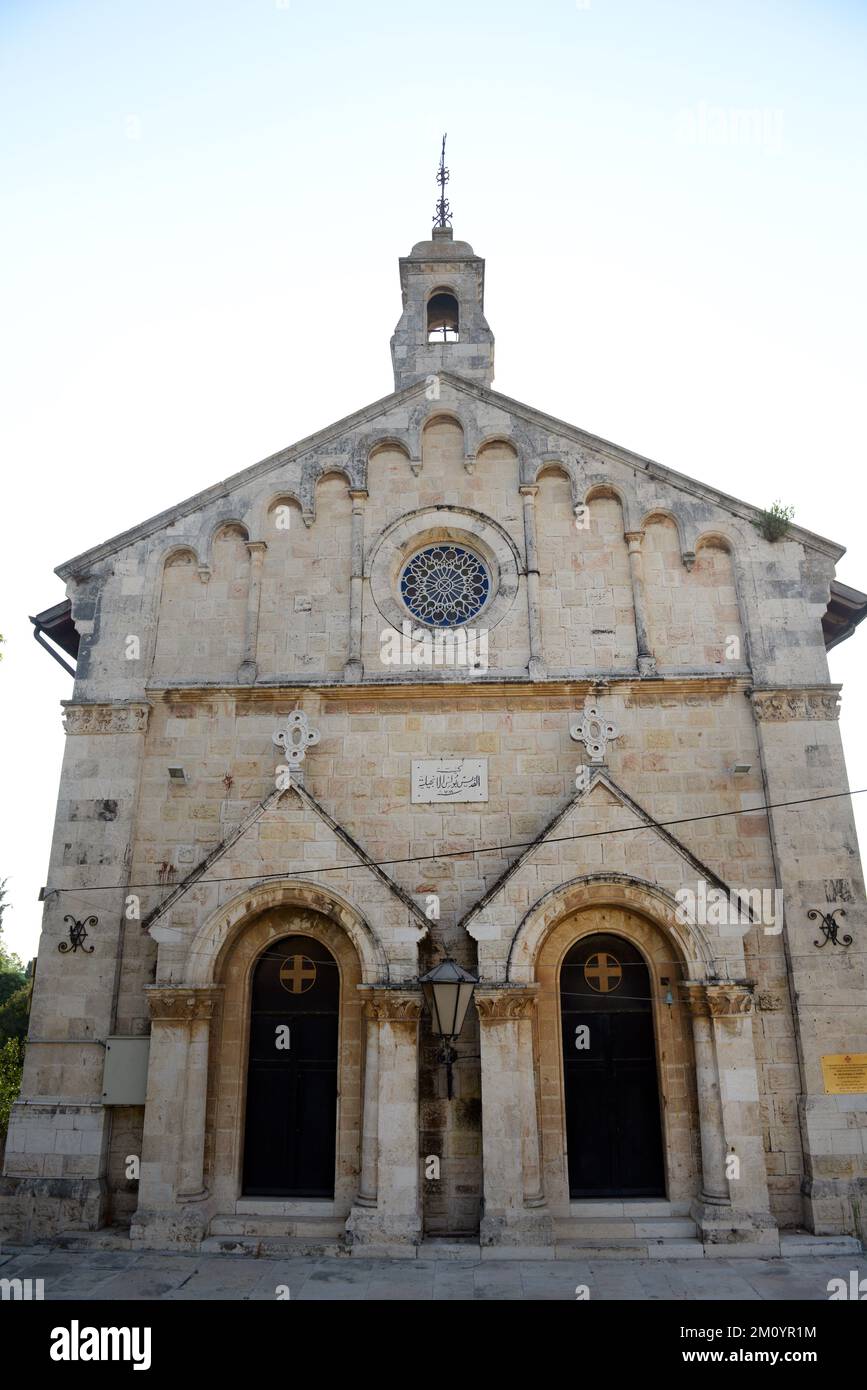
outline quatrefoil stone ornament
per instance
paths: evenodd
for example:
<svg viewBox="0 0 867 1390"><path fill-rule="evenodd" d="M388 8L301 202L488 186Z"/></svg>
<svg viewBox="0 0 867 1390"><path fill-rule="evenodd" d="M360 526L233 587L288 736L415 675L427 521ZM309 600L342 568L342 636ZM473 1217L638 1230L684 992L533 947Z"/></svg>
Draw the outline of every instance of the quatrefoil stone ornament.
<svg viewBox="0 0 867 1390"><path fill-rule="evenodd" d="M570 726L570 736L575 740L583 743L594 764L603 764L608 741L619 736L619 730L615 723L604 718L593 701L588 700L585 705L583 717L578 721Z"/></svg>
<svg viewBox="0 0 867 1390"><path fill-rule="evenodd" d="M308 748L317 744L320 740L320 732L310 729L307 715L302 711L295 711L286 717L285 721L273 736L273 743L282 748L290 770L299 770L304 761Z"/></svg>

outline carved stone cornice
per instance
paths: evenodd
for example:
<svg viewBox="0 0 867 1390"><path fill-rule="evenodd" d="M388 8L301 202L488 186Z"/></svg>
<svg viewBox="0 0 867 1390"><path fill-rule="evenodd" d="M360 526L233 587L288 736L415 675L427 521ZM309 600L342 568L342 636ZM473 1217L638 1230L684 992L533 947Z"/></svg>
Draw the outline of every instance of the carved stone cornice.
<svg viewBox="0 0 867 1390"><path fill-rule="evenodd" d="M505 989L486 991L476 990L474 998L480 1022L486 1024L532 1017L535 1010L538 991L538 986L520 989Z"/></svg>
<svg viewBox="0 0 867 1390"><path fill-rule="evenodd" d="M422 993L394 991L377 991L364 1000L365 1015L370 1019L379 1022L389 1022L416 1023L421 1016L423 1005Z"/></svg>
<svg viewBox="0 0 867 1390"><path fill-rule="evenodd" d="M756 720L764 722L783 722L799 720L839 720L840 685L817 688L752 690L751 699Z"/></svg>
<svg viewBox="0 0 867 1390"><path fill-rule="evenodd" d="M63 701L63 720L66 734L99 734L144 733L147 727L150 705L146 703L100 704L75 704Z"/></svg>
<svg viewBox="0 0 867 1390"><path fill-rule="evenodd" d="M211 1019L223 990L223 986L183 987L150 986L145 989L151 1020L186 1023Z"/></svg>
<svg viewBox="0 0 867 1390"><path fill-rule="evenodd" d="M680 986L681 996L692 1016L711 1018L744 1016L751 1011L753 997L753 988L750 984L729 982L723 983L703 983L687 982Z"/></svg>

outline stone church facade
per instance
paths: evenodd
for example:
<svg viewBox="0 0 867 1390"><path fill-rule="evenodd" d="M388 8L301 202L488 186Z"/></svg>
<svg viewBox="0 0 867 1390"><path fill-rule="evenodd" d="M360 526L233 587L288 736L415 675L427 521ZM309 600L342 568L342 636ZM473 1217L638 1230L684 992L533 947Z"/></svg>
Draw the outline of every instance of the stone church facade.
<svg viewBox="0 0 867 1390"><path fill-rule="evenodd" d="M754 507L493 391L493 336L484 316L484 262L445 226L399 262L403 310L392 341L394 393L62 566L69 602L33 621L77 658L22 1089L10 1124L0 1196L2 1228L17 1237L118 1225L145 1248L305 1243L404 1254L435 1238L472 1238L487 1251L631 1248L652 1253L778 1253L783 1232L857 1237L867 1194L867 1007L864 890L826 648L853 631L867 598L833 579L842 547L796 526L770 541ZM448 956L478 978L448 1087L419 978Z"/></svg>

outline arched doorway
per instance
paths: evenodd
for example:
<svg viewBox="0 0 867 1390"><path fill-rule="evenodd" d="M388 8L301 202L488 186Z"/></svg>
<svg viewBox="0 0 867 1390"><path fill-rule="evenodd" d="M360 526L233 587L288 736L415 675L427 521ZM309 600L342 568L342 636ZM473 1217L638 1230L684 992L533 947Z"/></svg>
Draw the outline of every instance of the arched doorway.
<svg viewBox="0 0 867 1390"><path fill-rule="evenodd" d="M580 939L565 956L560 973L560 997L562 1026L569 1191L570 1198L665 1196L665 1184L650 976L642 954L626 939L610 933L597 933Z"/></svg>
<svg viewBox="0 0 867 1390"><path fill-rule="evenodd" d="M257 960L252 977L243 1174L243 1195L325 1198L334 1198L340 983L337 961L325 945L311 936L292 935L270 943Z"/></svg>

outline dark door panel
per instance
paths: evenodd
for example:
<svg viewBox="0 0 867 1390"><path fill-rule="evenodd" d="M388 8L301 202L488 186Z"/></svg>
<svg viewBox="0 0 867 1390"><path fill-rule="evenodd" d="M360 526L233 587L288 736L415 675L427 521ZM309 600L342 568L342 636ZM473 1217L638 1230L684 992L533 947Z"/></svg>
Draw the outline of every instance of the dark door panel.
<svg viewBox="0 0 867 1390"><path fill-rule="evenodd" d="M253 975L246 1112L243 1192L248 1195L303 1197L333 1197L334 1191L339 1003L339 977L336 963L327 948L311 937L293 936L272 944L258 961Z"/></svg>
<svg viewBox="0 0 867 1390"><path fill-rule="evenodd" d="M570 1193L571 1197L664 1196L664 1177L652 1007L649 972L638 950L623 938L602 934L581 940L568 954L561 970L561 1007L565 1079L566 1129Z"/></svg>

